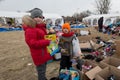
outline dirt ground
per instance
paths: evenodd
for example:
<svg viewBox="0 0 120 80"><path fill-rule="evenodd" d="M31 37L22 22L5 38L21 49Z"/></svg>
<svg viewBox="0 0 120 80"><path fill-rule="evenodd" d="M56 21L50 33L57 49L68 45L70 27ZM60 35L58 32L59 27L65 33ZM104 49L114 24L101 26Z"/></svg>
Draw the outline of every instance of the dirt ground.
<svg viewBox="0 0 120 80"><path fill-rule="evenodd" d="M13 32L1 32L0 35L1 36L0 41L0 80L37 80L37 76L35 67L33 63L32 62L32 61L29 50L25 42L24 41L24 32L22 31L15 31ZM59 69L59 61L54 61L56 62L53 62L49 64L48 63L47 73L47 77L50 78L52 76L57 76L57 71L55 71Z"/></svg>
<svg viewBox="0 0 120 80"><path fill-rule="evenodd" d="M37 76L35 67L33 63L32 62L32 61L28 47L24 41L24 32L22 31L12 31L10 32L0 32L0 80L37 80ZM50 78L58 75L59 63L59 61L55 61L53 62L48 64L47 67L47 78L50 79ZM105 39L109 39L110 38L109 36L105 34L99 33L93 29L90 29L90 31L91 31L93 35L92 36L88 36L80 37L81 42L82 40L86 40L91 39L97 36L100 36ZM116 37L117 38L119 39L120 38Z"/></svg>

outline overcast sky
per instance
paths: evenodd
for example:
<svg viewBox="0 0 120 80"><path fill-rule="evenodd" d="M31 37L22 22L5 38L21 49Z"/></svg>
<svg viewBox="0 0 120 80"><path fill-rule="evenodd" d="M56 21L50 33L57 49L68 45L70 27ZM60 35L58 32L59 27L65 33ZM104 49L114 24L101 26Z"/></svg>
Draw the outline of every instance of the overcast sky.
<svg viewBox="0 0 120 80"><path fill-rule="evenodd" d="M71 15L76 12L81 12L87 10L89 10L93 12L95 11L95 0L4 0L0 2L0 11L22 11L22 12L30 10L36 7L37 7L43 10L44 13L57 13L61 15L68 16L66 15ZM120 0L111 0L112 3L111 8L111 12L120 12Z"/></svg>

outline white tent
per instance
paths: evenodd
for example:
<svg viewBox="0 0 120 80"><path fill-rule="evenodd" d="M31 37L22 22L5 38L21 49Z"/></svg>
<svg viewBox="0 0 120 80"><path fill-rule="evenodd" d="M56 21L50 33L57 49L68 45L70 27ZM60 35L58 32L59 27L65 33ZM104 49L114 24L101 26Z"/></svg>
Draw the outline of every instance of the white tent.
<svg viewBox="0 0 120 80"><path fill-rule="evenodd" d="M22 20L21 20L24 15L30 15L30 13L24 12L14 12L4 11L0 11L0 17L5 18L7 17L10 18L14 18L20 23L22 23ZM61 19L61 24L63 24L63 18L58 14L50 14L52 13L48 14L50 13L46 13L42 15L46 18L44 19L51 19L53 23L54 25L55 23L56 18L57 19ZM6 19L4 19L4 20L5 20ZM6 23L6 22L5 21L5 23Z"/></svg>
<svg viewBox="0 0 120 80"><path fill-rule="evenodd" d="M16 12L4 11L0 11L0 16L4 21L5 25L7 23L5 18L15 18L16 21L20 23L22 22L21 18L25 15L30 15L30 13L22 12Z"/></svg>
<svg viewBox="0 0 120 80"><path fill-rule="evenodd" d="M63 18L61 18L63 17L58 14L50 13L44 13L43 15L45 18L45 20L50 19L52 20L53 25L55 25L55 21L58 19L61 20L61 24L60 24L61 26L64 22Z"/></svg>
<svg viewBox="0 0 120 80"><path fill-rule="evenodd" d="M112 23L117 19L115 18L119 18L120 16L120 14L101 14L99 15L93 15L83 18L83 22L87 22L89 25L90 26L96 26L99 18L101 17L105 17L104 18L103 24L105 25L111 23Z"/></svg>

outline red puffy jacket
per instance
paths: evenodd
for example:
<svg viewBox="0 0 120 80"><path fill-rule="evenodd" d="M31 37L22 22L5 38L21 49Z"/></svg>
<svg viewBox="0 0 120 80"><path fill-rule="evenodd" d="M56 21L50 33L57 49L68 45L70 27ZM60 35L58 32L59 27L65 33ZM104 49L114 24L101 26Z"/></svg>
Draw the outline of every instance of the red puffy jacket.
<svg viewBox="0 0 120 80"><path fill-rule="evenodd" d="M23 28L25 32L25 40L28 45L30 49L31 54L33 61L36 66L40 65L46 62L51 59L52 59L52 58L48 52L47 51L47 47L50 43L50 41L49 40L45 40L44 37L47 33L46 34L45 26L47 25L43 24L37 24L35 28L34 28L27 26L23 25Z"/></svg>

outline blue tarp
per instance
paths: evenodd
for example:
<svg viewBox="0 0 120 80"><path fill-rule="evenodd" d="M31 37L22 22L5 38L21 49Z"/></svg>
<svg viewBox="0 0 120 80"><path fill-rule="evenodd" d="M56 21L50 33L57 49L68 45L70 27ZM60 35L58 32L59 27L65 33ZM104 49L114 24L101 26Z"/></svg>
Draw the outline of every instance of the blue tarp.
<svg viewBox="0 0 120 80"><path fill-rule="evenodd" d="M21 28L0 28L0 32L13 31L19 31L24 29Z"/></svg>
<svg viewBox="0 0 120 80"><path fill-rule="evenodd" d="M85 28L85 26L81 25L79 26L71 26L71 28Z"/></svg>

